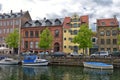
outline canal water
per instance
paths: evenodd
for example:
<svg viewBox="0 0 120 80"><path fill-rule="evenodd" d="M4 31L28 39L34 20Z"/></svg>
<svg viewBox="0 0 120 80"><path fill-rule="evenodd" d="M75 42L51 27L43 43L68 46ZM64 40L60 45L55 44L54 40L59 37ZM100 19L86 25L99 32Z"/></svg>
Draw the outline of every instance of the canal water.
<svg viewBox="0 0 120 80"><path fill-rule="evenodd" d="M25 66L5 65L0 65L0 80L120 80L120 69L108 70L104 70L94 69L79 67L73 67L57 66L48 66L34 67L30 66L32 67Z"/></svg>

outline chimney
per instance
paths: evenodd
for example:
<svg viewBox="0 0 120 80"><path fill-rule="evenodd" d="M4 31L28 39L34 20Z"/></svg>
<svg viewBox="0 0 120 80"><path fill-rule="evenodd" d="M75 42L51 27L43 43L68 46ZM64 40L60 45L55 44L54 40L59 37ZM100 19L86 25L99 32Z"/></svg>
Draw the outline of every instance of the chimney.
<svg viewBox="0 0 120 80"><path fill-rule="evenodd" d="M46 20L46 17L44 17L44 20Z"/></svg>
<svg viewBox="0 0 120 80"><path fill-rule="evenodd" d="M23 12L21 9L20 11L21 15Z"/></svg>
<svg viewBox="0 0 120 80"><path fill-rule="evenodd" d="M11 9L10 13L12 14L13 13Z"/></svg>
<svg viewBox="0 0 120 80"><path fill-rule="evenodd" d="M112 16L116 19L116 15Z"/></svg>

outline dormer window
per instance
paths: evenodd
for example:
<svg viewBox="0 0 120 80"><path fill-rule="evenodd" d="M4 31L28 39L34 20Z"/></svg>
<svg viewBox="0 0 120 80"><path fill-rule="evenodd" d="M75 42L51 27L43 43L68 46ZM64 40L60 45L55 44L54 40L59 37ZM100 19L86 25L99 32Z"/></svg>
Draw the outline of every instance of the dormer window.
<svg viewBox="0 0 120 80"><path fill-rule="evenodd" d="M100 23L103 25L101 26L105 26L105 22Z"/></svg>
<svg viewBox="0 0 120 80"><path fill-rule="evenodd" d="M114 22L110 22L110 25L114 25Z"/></svg>
<svg viewBox="0 0 120 80"><path fill-rule="evenodd" d="M55 21L55 25L60 25L62 23L59 21Z"/></svg>
<svg viewBox="0 0 120 80"><path fill-rule="evenodd" d="M4 18L2 17L4 16L0 15L0 19Z"/></svg>
<svg viewBox="0 0 120 80"><path fill-rule="evenodd" d="M47 21L46 24L46 26L51 26L52 23L49 21Z"/></svg>
<svg viewBox="0 0 120 80"><path fill-rule="evenodd" d="M30 25L31 24L27 23L26 22L25 27L30 27Z"/></svg>
<svg viewBox="0 0 120 80"><path fill-rule="evenodd" d="M41 26L41 24L38 20L36 21L35 22L36 26Z"/></svg>
<svg viewBox="0 0 120 80"><path fill-rule="evenodd" d="M14 14L12 14L11 17L14 18L17 16Z"/></svg>

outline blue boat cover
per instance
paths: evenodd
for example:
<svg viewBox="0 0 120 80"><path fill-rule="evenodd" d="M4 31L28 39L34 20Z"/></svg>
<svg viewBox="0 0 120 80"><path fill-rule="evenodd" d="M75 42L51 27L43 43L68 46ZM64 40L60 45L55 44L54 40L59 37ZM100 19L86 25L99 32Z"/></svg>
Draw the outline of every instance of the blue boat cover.
<svg viewBox="0 0 120 80"><path fill-rule="evenodd" d="M34 63L35 59L36 61L37 56L35 55L27 55L25 56L24 57L24 61L23 59L24 63Z"/></svg>

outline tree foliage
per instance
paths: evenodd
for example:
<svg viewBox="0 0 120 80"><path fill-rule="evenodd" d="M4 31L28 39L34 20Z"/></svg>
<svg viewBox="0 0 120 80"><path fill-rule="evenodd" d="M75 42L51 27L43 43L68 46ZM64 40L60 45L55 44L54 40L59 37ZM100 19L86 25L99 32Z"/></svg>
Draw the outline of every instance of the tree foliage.
<svg viewBox="0 0 120 80"><path fill-rule="evenodd" d="M5 41L10 48L18 48L19 44L19 39L20 41L19 36L19 32L16 28L13 32L8 35L5 39Z"/></svg>
<svg viewBox="0 0 120 80"><path fill-rule="evenodd" d="M87 24L82 24L80 27L80 29L78 33L73 39L73 43L77 43L79 46L79 48L83 48L83 50L86 49L87 48L91 48L92 46L92 39L91 41L92 35L92 30L90 29L89 28ZM83 52L84 52L85 51L83 51Z"/></svg>
<svg viewBox="0 0 120 80"><path fill-rule="evenodd" d="M50 31L48 28L45 28L41 34L40 35L40 40L38 46L43 49L45 50L50 48L52 44L53 39Z"/></svg>

